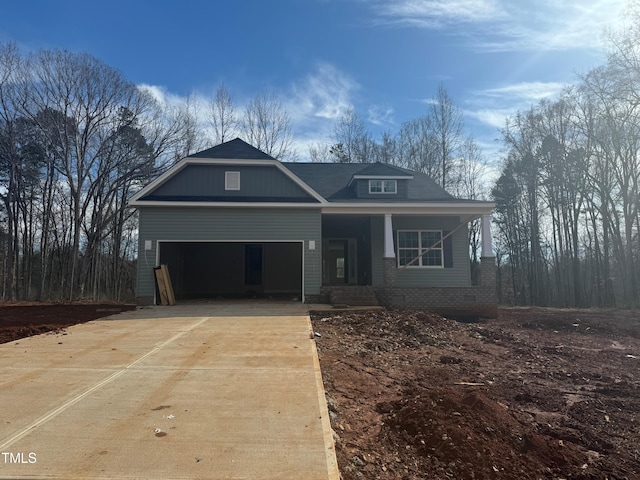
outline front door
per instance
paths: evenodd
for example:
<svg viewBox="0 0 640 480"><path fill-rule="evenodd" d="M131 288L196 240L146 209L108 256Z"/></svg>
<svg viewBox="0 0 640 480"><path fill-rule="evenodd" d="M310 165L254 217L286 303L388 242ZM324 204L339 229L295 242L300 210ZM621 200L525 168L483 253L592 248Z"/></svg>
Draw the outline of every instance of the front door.
<svg viewBox="0 0 640 480"><path fill-rule="evenodd" d="M323 242L323 283L330 285L352 284L357 282L356 247L356 239L325 239Z"/></svg>
<svg viewBox="0 0 640 480"><path fill-rule="evenodd" d="M343 240L329 240L329 245L327 255L327 261L329 280L329 285L337 285L346 283L345 266L346 249L344 245L345 241Z"/></svg>

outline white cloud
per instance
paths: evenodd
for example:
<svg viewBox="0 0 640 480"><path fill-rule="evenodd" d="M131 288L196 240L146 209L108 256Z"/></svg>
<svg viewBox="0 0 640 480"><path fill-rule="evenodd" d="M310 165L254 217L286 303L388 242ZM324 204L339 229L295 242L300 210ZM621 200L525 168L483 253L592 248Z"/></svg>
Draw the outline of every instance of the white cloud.
<svg viewBox="0 0 640 480"><path fill-rule="evenodd" d="M538 101L545 99L555 99L568 84L557 82L520 82L499 87L476 91L468 102L472 107L464 110L465 115L476 120L485 125L496 128L504 127L506 118L514 115L519 111L526 110Z"/></svg>
<svg viewBox="0 0 640 480"><path fill-rule="evenodd" d="M170 93L165 87L156 85L140 84L136 87L142 91L148 93L153 98L160 104L166 107L179 105L185 102L186 98Z"/></svg>
<svg viewBox="0 0 640 480"><path fill-rule="evenodd" d="M291 101L287 102L288 110L293 117L305 117L310 116L333 120L343 115L352 105L352 95L359 87L358 83L348 75L329 63L319 63L314 71L301 80L294 82L291 87L292 93Z"/></svg>
<svg viewBox="0 0 640 480"><path fill-rule="evenodd" d="M288 89L281 92L284 105L291 118L295 144L301 160L306 160L308 152L310 146L316 146L318 142L328 142L333 128L337 119L354 106L354 96L361 86L351 76L329 63L322 62L317 64L313 71L301 78L292 82Z"/></svg>
<svg viewBox="0 0 640 480"><path fill-rule="evenodd" d="M624 2L619 0L540 0L536 2L516 2L509 0L396 0L373 3L377 24L408 26L430 29L450 29L451 33L467 40L469 47L479 50L492 51L533 50L537 51L566 50L580 48L602 48L601 35L604 27L616 28L621 24ZM454 30L449 27L465 27Z"/></svg>
<svg viewBox="0 0 640 480"><path fill-rule="evenodd" d="M353 97L360 87L352 77L330 63L318 63L312 71L281 89L272 91L289 115L296 149L301 160L306 160L309 147L328 140L335 123L348 109L353 108ZM189 101L191 111L195 113L199 127L207 133L211 128L208 120L209 104L214 95L215 85L210 92L193 92L187 96L176 95L162 86L142 84L137 87L149 93L155 100L169 108L182 107ZM240 92L234 91L232 95L237 116L242 115L247 104L258 92ZM393 110L379 109L377 117L378 121L390 121Z"/></svg>
<svg viewBox="0 0 640 480"><path fill-rule="evenodd" d="M554 82L522 82L500 87L482 90L475 94L482 97L488 97L496 99L505 99L523 101L535 101L556 96L568 85L566 83Z"/></svg>
<svg viewBox="0 0 640 480"><path fill-rule="evenodd" d="M487 108L486 109L468 110L464 110L465 115L468 117L474 118L486 125L497 128L501 128L504 127L506 118L517 113L517 108L503 108L505 109L495 108L493 109Z"/></svg>
<svg viewBox="0 0 640 480"><path fill-rule="evenodd" d="M441 28L454 23L470 23L481 22L504 17L504 13L498 2L493 0L401 0L399 1L385 2L377 5L379 17L392 23L410 25L429 28Z"/></svg>
<svg viewBox="0 0 640 480"><path fill-rule="evenodd" d="M368 113L367 117L368 121L374 124L379 126L390 125L394 125L394 112L393 108L389 107L384 107L377 105L371 105L368 109Z"/></svg>

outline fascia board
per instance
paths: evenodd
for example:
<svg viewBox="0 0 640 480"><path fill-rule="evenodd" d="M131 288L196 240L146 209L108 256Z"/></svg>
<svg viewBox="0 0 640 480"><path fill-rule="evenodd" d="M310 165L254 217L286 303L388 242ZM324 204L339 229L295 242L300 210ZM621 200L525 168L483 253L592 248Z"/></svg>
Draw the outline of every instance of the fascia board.
<svg viewBox="0 0 640 480"><path fill-rule="evenodd" d="M496 206L493 202L483 202L463 203L459 202L423 203L410 203L400 204L396 203L356 204L336 204L269 202L194 202L172 201L130 201L129 207L210 207L223 208L227 207L240 208L292 208L321 209L322 213L329 214L383 214L387 213L404 214L458 215L490 215Z"/></svg>
<svg viewBox="0 0 640 480"><path fill-rule="evenodd" d="M223 208L227 207L240 208L293 208L321 209L322 205L318 203L297 203L275 202L199 202L177 201L149 201L139 200L129 202L128 206L136 208L145 207L174 207L178 208L185 207L212 207Z"/></svg>
<svg viewBox="0 0 640 480"><path fill-rule="evenodd" d="M400 176L378 175L353 175L352 178L355 179L412 179L415 177L407 175L405 176Z"/></svg>
<svg viewBox="0 0 640 480"><path fill-rule="evenodd" d="M322 213L331 214L383 214L387 213L404 214L456 215L490 215L495 208L494 202L475 202L471 203L453 202L435 202L433 203L424 203L386 204L382 203L372 204L331 204L327 206L322 206Z"/></svg>

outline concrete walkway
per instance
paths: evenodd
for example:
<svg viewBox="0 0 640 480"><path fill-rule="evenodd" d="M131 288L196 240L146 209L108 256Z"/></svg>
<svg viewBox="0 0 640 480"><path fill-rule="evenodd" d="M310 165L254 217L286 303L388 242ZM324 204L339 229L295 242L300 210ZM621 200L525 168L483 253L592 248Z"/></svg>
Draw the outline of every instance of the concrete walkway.
<svg viewBox="0 0 640 480"><path fill-rule="evenodd" d="M231 304L208 304L147 308L68 328L66 334L46 334L0 345L0 478L219 479L339 479L315 343L310 337L310 324L305 305L290 303L247 302Z"/></svg>

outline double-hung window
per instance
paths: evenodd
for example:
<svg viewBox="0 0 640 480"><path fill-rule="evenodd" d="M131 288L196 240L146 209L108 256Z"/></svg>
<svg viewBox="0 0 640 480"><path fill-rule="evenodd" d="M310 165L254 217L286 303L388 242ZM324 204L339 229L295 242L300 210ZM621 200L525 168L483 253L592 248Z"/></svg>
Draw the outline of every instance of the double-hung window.
<svg viewBox="0 0 640 480"><path fill-rule="evenodd" d="M427 230L423 231L398 231L397 236L397 244L398 266L421 267L443 267L443 252L442 231L436 230Z"/></svg>
<svg viewBox="0 0 640 480"><path fill-rule="evenodd" d="M397 194L397 182L395 179L391 180L375 180L371 179L369 182L369 194Z"/></svg>

